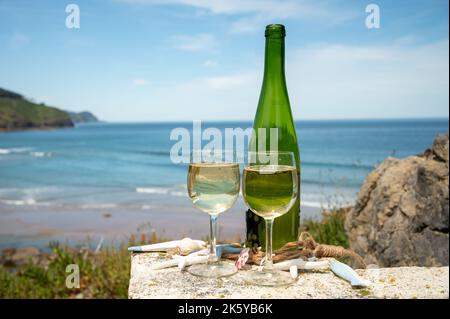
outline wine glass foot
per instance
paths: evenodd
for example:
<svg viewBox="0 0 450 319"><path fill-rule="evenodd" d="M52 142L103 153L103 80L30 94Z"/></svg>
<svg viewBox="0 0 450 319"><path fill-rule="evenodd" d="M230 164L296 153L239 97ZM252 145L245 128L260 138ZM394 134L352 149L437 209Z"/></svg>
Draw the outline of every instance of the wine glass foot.
<svg viewBox="0 0 450 319"><path fill-rule="evenodd" d="M237 268L232 264L221 262L214 262L216 263L204 264L198 264L190 266L187 270L189 273L195 276L210 278L217 278L231 276L237 272Z"/></svg>
<svg viewBox="0 0 450 319"><path fill-rule="evenodd" d="M245 281L250 284L261 286L269 286L273 287L278 286L287 286L293 284L296 280L289 274L291 273L278 270L254 270L248 272L245 276Z"/></svg>

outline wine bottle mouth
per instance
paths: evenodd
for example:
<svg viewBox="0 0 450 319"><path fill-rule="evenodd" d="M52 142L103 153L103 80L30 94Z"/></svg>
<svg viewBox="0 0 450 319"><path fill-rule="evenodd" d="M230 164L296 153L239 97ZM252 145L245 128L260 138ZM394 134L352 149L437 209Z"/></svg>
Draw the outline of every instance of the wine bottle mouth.
<svg viewBox="0 0 450 319"><path fill-rule="evenodd" d="M277 38L281 38L285 37L286 33L284 25L280 24L269 24L271 25L267 25L265 31L265 37Z"/></svg>

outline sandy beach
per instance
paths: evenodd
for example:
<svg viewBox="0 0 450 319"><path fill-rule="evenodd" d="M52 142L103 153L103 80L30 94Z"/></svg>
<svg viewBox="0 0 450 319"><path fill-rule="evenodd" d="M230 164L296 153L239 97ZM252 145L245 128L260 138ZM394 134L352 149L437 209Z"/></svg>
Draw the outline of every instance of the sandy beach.
<svg viewBox="0 0 450 319"><path fill-rule="evenodd" d="M209 230L208 216L192 206L188 200L168 205L150 206L146 209L120 208L70 208L46 207L30 205L26 206L17 206L0 204L0 248L29 246L30 245L45 249L50 241L55 240L72 244L88 243L94 247L103 236L105 243L119 244L128 241L130 235L144 233L148 236L154 233L159 237L166 238L180 238L185 236L195 238L207 238ZM239 238L243 239L245 235L245 207L241 197L234 207L219 216L219 238L223 240L235 240ZM302 211L303 218L311 218L318 215L320 209L303 206Z"/></svg>

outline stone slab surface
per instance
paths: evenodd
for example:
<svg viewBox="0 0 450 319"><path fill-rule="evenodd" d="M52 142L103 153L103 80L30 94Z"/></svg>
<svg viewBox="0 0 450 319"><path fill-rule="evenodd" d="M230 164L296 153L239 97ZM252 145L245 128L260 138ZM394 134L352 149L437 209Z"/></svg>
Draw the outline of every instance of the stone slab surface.
<svg viewBox="0 0 450 319"><path fill-rule="evenodd" d="M156 253L140 253L131 255L131 275L129 289L129 298L137 299L146 298L178 298L182 299L203 298L232 298L239 299L262 298L389 298L449 298L449 267L403 267L357 270L361 276L371 281L373 285L366 289L354 289L345 281L336 276L331 271L315 272L301 272L295 284L288 287L262 287L250 285L244 282L246 270L242 270L233 276L216 280L199 278L191 275L185 271L181 271L176 267L159 270L151 270L150 265L168 258Z"/></svg>

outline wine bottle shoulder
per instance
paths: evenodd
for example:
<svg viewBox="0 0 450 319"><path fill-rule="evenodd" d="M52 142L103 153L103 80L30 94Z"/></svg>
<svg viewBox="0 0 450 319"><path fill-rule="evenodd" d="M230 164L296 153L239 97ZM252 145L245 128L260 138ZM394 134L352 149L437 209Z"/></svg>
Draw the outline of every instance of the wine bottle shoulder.
<svg viewBox="0 0 450 319"><path fill-rule="evenodd" d="M283 136L296 142L297 140L295 127L291 111L289 106L283 105L273 105L269 107L259 106L253 123L253 127L256 131L259 128L278 128L280 132L279 140L283 140Z"/></svg>

